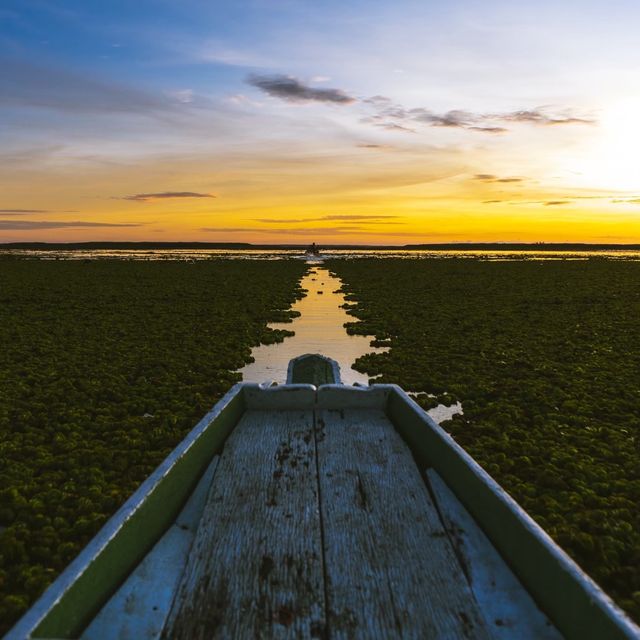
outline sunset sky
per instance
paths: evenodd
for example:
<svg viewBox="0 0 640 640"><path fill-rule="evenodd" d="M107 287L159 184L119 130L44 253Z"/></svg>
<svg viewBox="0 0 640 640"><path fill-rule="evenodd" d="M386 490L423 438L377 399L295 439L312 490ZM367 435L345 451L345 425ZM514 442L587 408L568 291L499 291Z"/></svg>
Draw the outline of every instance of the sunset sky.
<svg viewBox="0 0 640 640"><path fill-rule="evenodd" d="M626 1L379 0L264 0L219 2L203 0L2 0L0 7L0 242L118 240L365 244L402 244L414 242L522 241L640 242L640 2Z"/></svg>

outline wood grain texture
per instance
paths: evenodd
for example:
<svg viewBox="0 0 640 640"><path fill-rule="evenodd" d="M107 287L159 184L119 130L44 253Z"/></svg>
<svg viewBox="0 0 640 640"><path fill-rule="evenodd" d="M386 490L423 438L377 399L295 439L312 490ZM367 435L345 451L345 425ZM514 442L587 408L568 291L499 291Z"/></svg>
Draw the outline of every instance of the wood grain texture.
<svg viewBox="0 0 640 640"><path fill-rule="evenodd" d="M220 457L215 455L177 519L82 633L81 640L154 640L161 635L174 597L182 576L217 466Z"/></svg>
<svg viewBox="0 0 640 640"><path fill-rule="evenodd" d="M471 591L410 452L382 411L374 409L345 410L321 410L318 415L317 440L329 633L331 638L485 638L490 637Z"/></svg>
<svg viewBox="0 0 640 640"><path fill-rule="evenodd" d="M427 476L440 513L453 546L463 566L473 592L480 605L487 624L496 640L516 638L524 640L561 640L562 636L539 609L528 592L524 588L472 517L433 469L427 471Z"/></svg>
<svg viewBox="0 0 640 640"><path fill-rule="evenodd" d="M217 638L309 638L322 636L325 628L323 573L312 411L248 411L226 442L182 582L172 608L163 637L180 639Z"/></svg>

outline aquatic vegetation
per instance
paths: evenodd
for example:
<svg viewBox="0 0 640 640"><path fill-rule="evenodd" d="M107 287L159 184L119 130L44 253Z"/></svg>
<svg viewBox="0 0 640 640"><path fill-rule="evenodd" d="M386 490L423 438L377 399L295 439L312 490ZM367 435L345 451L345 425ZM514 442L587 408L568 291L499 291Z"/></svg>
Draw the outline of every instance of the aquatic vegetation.
<svg viewBox="0 0 640 640"><path fill-rule="evenodd" d="M427 408L433 404L432 395L449 403L460 399L464 412L443 425L515 498L580 565L635 618L640 621L640 373L640 263L597 259L585 261L527 261L495 262L465 259L433 260L332 260L327 266L344 281L354 321L346 327L352 334L372 335L392 347L389 353L369 354L359 359L355 367L371 376L381 374L378 382L392 382L419 393L419 403Z"/></svg>
<svg viewBox="0 0 640 640"><path fill-rule="evenodd" d="M281 340L289 331L267 329L267 321L289 321L295 314L286 310L303 293L297 284L307 267L299 261L217 261L152 263L116 261L69 262L2 260L0 264L0 569L0 635L19 616L194 425L241 375L232 372L249 361L252 345Z"/></svg>

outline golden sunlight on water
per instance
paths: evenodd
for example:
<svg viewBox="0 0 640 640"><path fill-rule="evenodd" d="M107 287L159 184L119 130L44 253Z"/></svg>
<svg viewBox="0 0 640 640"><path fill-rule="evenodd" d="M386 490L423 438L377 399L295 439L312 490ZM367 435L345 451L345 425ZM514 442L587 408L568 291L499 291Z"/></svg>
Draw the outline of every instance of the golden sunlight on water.
<svg viewBox="0 0 640 640"><path fill-rule="evenodd" d="M285 339L283 343L255 347L252 352L255 362L249 364L240 370L244 381L263 383L270 380L285 383L288 363L292 358L308 353L320 353L339 362L343 384L352 384L356 382L368 384L368 376L354 371L351 366L357 357L370 352L383 352L387 348L375 348L370 346L371 337L349 336L343 326L345 322L355 321L354 317L348 315L340 306L345 302L343 293L336 293L342 282L323 267L313 267L301 281L301 286L309 292L305 296L291 307L302 314L291 323L276 323L269 325L273 328L287 329L295 331L295 336Z"/></svg>

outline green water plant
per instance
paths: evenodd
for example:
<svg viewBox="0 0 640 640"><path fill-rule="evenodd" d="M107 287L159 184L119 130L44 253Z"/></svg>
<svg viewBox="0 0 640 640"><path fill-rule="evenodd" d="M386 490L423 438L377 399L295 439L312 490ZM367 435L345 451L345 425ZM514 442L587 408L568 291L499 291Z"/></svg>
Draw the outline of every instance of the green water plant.
<svg viewBox="0 0 640 640"><path fill-rule="evenodd" d="M640 262L594 259L583 261L528 261L359 259L330 261L328 267L343 280L354 321L346 326L348 333L375 336L375 344L384 343L392 348L386 353L364 355L355 367L382 382L396 383L419 394L418 403L429 409L433 395L446 404L461 400L464 412L442 425L487 469L577 562L630 614L640 621L640 326Z"/></svg>
<svg viewBox="0 0 640 640"><path fill-rule="evenodd" d="M267 329L267 321L287 322L296 315L287 309L303 292L297 284L307 267L299 261L203 261L199 262L47 261L0 260L0 635L17 619L125 500L221 396L241 377L235 371L251 360L251 346L280 341L291 331Z"/></svg>

